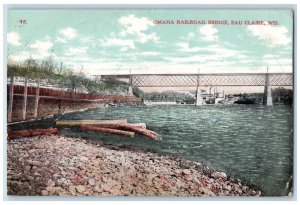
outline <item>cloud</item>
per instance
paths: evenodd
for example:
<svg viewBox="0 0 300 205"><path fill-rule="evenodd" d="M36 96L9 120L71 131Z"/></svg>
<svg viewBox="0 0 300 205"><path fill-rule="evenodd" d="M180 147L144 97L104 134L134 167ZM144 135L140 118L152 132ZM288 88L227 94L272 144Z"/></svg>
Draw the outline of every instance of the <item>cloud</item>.
<svg viewBox="0 0 300 205"><path fill-rule="evenodd" d="M35 43L34 43L29 46L30 48L34 49L40 53L44 53L48 52L48 51L53 45L53 43L48 40L46 41L42 41L36 40Z"/></svg>
<svg viewBox="0 0 300 205"><path fill-rule="evenodd" d="M160 52L152 51L143 51L145 52L140 52L139 55L146 56L159 56L162 54Z"/></svg>
<svg viewBox="0 0 300 205"><path fill-rule="evenodd" d="M69 48L65 51L65 55L68 56L79 56L86 55L88 47L71 47Z"/></svg>
<svg viewBox="0 0 300 205"><path fill-rule="evenodd" d="M205 54L201 56L213 56L214 60L224 59L227 58L232 57L240 59L244 59L248 57L245 54L244 56L245 51L241 51L224 47L219 44L215 44L203 47L190 47L189 43L184 42L180 42L175 45L178 47L178 51L191 53L198 52L205 52ZM188 58L185 60L183 61L189 62L190 59L192 63L192 61L196 58Z"/></svg>
<svg viewBox="0 0 300 205"><path fill-rule="evenodd" d="M57 37L55 41L56 42L63 43L67 43L67 40L65 38Z"/></svg>
<svg viewBox="0 0 300 205"><path fill-rule="evenodd" d="M249 25L247 28L248 32L249 30L253 36L257 37L262 40L266 41L267 46L269 47L273 47L283 45L287 45L292 42L292 40L289 36L288 38L288 29L284 26L261 25Z"/></svg>
<svg viewBox="0 0 300 205"><path fill-rule="evenodd" d="M33 58L35 58L39 59L47 57L51 55L51 53L49 51L50 48L52 48L53 44L47 37L45 41L36 40L33 44L29 45L29 47L31 50L31 52L30 52Z"/></svg>
<svg viewBox="0 0 300 205"><path fill-rule="evenodd" d="M214 41L218 39L217 32L218 34L218 29L214 28L213 25L203 25L205 26L200 26L198 31L201 35L202 39L205 41Z"/></svg>
<svg viewBox="0 0 300 205"><path fill-rule="evenodd" d="M101 45L106 47L113 46L119 46L128 47L132 49L136 48L135 47L134 41L129 39L125 39L113 38L110 38L102 40L100 38L100 41Z"/></svg>
<svg viewBox="0 0 300 205"><path fill-rule="evenodd" d="M20 40L20 35L16 32L11 32L7 34L7 42L12 45L15 46L19 46L21 45Z"/></svg>
<svg viewBox="0 0 300 205"><path fill-rule="evenodd" d="M131 36L129 35L136 37L139 42L144 44L148 42L149 41L157 42L159 39L158 35L154 32L147 34L143 32L145 32L151 27L155 26L152 21L145 17L138 18L131 14L132 15L124 16L120 17L118 21L122 27L122 31L120 32L120 36L122 37Z"/></svg>
<svg viewBox="0 0 300 205"><path fill-rule="evenodd" d="M171 63L175 63L194 64L198 63L205 64L215 64L220 62L222 64L236 62L237 59L241 63L248 59L247 55L245 55L247 51L243 51L232 49L226 48L219 44L215 44L203 47L196 47L190 48L189 43L183 42L181 42L176 44L178 48L179 51L183 51L185 53L189 53L200 52L200 55L199 53L195 54L189 54L184 56L176 57L163 57L163 58Z"/></svg>
<svg viewBox="0 0 300 205"><path fill-rule="evenodd" d="M61 36L58 36L55 41L56 42L63 43L67 43L67 41L74 39L76 36L77 38L77 31L74 29L70 27L69 27L62 29L58 31Z"/></svg>
<svg viewBox="0 0 300 205"><path fill-rule="evenodd" d="M68 40L70 40L76 37L77 35L77 31L74 29L70 27L62 29L58 32L61 34Z"/></svg>
<svg viewBox="0 0 300 205"><path fill-rule="evenodd" d="M118 50L122 52L128 51L128 47L123 47Z"/></svg>
<svg viewBox="0 0 300 205"><path fill-rule="evenodd" d="M201 47L195 47L191 48L188 43L184 42L180 42L175 45L180 48L177 50L184 52L195 52L201 51L205 50Z"/></svg>

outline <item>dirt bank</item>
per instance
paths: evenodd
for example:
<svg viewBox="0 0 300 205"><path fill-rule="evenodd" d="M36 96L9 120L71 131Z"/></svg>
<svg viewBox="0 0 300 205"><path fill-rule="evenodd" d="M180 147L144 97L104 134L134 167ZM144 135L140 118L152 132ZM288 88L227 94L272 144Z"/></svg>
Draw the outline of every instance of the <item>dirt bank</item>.
<svg viewBox="0 0 300 205"><path fill-rule="evenodd" d="M121 148L104 146L85 139L68 137L56 135L50 136L42 136L16 139L8 141L7 184L8 195L77 195L100 196L203 196L259 196L262 192L251 189L240 182L229 178L222 172L211 171L201 164L173 157L160 155L154 153L130 150Z"/></svg>

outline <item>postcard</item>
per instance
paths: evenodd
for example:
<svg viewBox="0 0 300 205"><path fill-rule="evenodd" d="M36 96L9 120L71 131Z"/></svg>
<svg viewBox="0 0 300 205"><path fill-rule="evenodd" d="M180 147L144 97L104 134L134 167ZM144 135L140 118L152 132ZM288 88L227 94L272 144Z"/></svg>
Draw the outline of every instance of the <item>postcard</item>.
<svg viewBox="0 0 300 205"><path fill-rule="evenodd" d="M258 197L263 196L293 196L294 159L293 94L293 55L294 11L290 9L158 9L100 9L56 9L24 9L10 8L7 13L7 180L7 196L115 196L127 196L210 197L214 198L236 196Z"/></svg>

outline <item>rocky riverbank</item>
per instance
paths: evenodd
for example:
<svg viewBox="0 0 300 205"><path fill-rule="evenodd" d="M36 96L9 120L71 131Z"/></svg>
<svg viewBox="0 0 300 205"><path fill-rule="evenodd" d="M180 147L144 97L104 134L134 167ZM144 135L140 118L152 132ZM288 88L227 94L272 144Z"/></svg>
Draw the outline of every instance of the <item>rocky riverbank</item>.
<svg viewBox="0 0 300 205"><path fill-rule="evenodd" d="M68 196L72 195L103 196L260 196L262 192L250 188L239 181L228 177L225 173L215 171L201 164L179 158L147 152L130 150L123 148L112 146L105 146L86 139L68 137L56 135L52 135L8 140L7 161L7 187L8 195L41 195L46 196L50 195Z"/></svg>

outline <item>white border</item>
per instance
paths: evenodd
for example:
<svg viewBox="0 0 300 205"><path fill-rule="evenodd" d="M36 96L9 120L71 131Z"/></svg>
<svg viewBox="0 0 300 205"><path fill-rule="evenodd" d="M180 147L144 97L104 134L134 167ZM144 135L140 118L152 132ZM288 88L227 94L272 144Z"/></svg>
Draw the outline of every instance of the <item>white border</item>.
<svg viewBox="0 0 300 205"><path fill-rule="evenodd" d="M105 7L121 7L131 7L127 4L138 4L142 1L134 0L129 0L125 1L119 0L106 0L99 2L95 0L76 0L76 2L69 0L45 0L41 1L37 0L2 0L0 11L1 17L1 30L3 27L3 4L14 4L32 6L34 6L29 4L54 4L66 7L68 3L75 4L84 4L79 6L89 7L89 4L96 4L100 3ZM298 198L294 201L288 201L281 197L263 198L259 198L260 201L246 198L238 199L230 202L231 199L223 201L214 201L219 199L217 198L212 199L215 200L204 201L199 198L194 198L176 198L170 203L180 204L184 201L181 200L186 200L191 204L197 204L205 202L207 204L216 204L220 203L225 204L241 204L241 199L245 205L250 203L265 204L297 204L299 203ZM230 7L236 7L236 4L243 5L250 7L254 7L258 5L265 7L263 4L268 4L280 6L287 6L281 4L294 4L297 6L297 0L287 0L283 1L275 0L272 1L268 0L262 0L258 2L246 0L233 0L229 1L219 0L210 0L207 2L203 2L201 6L207 7L211 7L223 5ZM78 204L85 203L98 204L100 201L89 201L89 199L84 198L82 202L80 198L75 201L65 201L65 198L54 198L46 199L52 201L30 201L31 196L26 201L4 201L3 190L3 183L0 184L0 193L2 204L19 204L23 203L38 204L53 204L51 203L60 204ZM148 6L153 7L155 3L157 7L161 7L169 6L165 4L176 4L176 8L185 7L192 7L186 4L197 4L201 3L194 0L174 1L176 0L144 0L142 7L147 6L146 4L152 4ZM139 203L148 204L152 204L151 199L147 198L147 201L139 201L144 199L142 198L126 198L131 201L116 201L119 200L127 200L123 197L119 199L115 198L105 198L108 200L114 200L105 203L114 204L141 204ZM0 153L5 154L2 158L0 156L1 163L3 166L6 162L4 156L6 155L4 151L5 136L2 136L2 140L0 140ZM6 86L4 84L3 66L0 73L0 92L5 93ZM6 105L5 101L6 97L4 95L0 99L0 108L3 110L0 113L6 113ZM153 198L154 201L159 204L169 204L171 201L166 201L162 198ZM0 42L1 46L1 64L3 65L3 51L4 34L2 30L2 38ZM3 118L0 117L0 133L4 133L4 129L6 128ZM296 75L294 88L295 95L298 88L298 79L296 67L295 68L295 75ZM0 169L0 177L2 183L4 180L3 169ZM299 168L299 157L297 157L296 168L297 166L297 171L296 175L298 176ZM298 33L296 32L295 40L295 45L298 49L298 43L296 39L298 39ZM299 18L298 15L294 25L298 27ZM297 104L295 104L295 115L298 116ZM298 128L298 122L296 125L296 117L295 120L294 128ZM297 140L297 144L293 145L298 148L300 140ZM295 102L299 102L298 94L296 96ZM297 150L295 149L294 156L297 156ZM299 177L296 182L299 186ZM297 55L295 55L295 64L297 59ZM100 203L104 203L103 198ZM296 140L299 136L295 136Z"/></svg>

